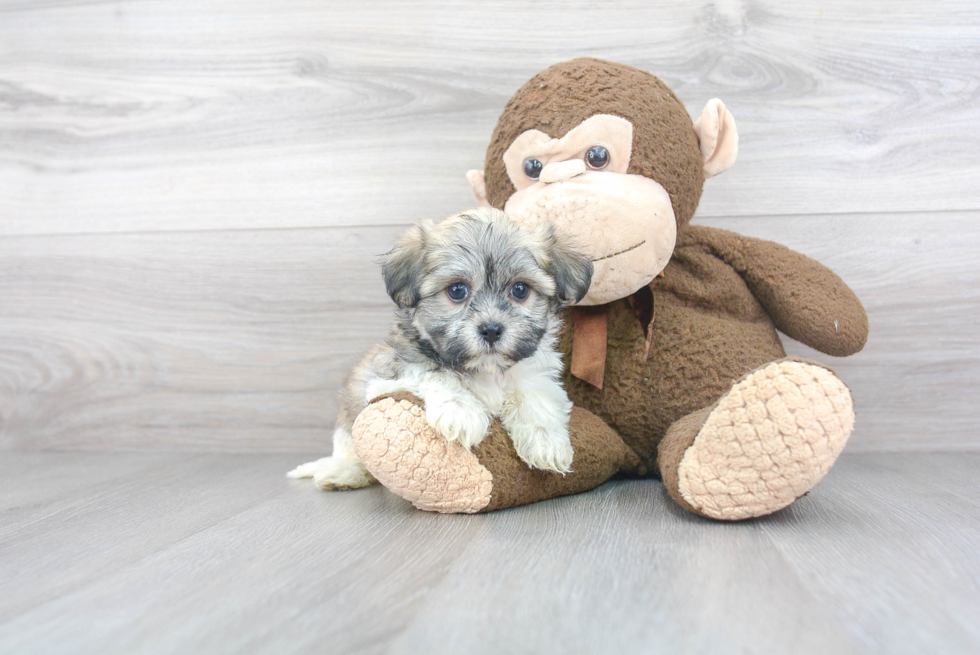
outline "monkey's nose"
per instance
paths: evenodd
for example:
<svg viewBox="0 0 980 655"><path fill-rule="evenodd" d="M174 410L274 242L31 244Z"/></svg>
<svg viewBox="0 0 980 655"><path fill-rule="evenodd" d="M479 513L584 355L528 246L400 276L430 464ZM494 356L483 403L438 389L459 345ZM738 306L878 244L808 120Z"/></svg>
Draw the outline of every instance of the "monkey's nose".
<svg viewBox="0 0 980 655"><path fill-rule="evenodd" d="M479 333L485 342L491 345L498 341L503 331L503 327L498 323L485 323L479 327Z"/></svg>
<svg viewBox="0 0 980 655"><path fill-rule="evenodd" d="M570 160L550 163L543 168L540 175L539 180L544 183L548 184L569 179L586 172L586 165L584 160L579 159Z"/></svg>

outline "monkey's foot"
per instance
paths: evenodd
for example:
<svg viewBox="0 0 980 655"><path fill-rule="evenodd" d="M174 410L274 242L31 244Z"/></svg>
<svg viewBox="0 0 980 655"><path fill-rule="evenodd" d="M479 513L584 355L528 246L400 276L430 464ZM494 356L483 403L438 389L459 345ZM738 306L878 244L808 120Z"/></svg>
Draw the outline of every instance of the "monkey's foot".
<svg viewBox="0 0 980 655"><path fill-rule="evenodd" d="M518 456L511 441L498 420L493 421L488 436L471 451L436 434L427 421L422 401L410 394L398 393L374 401L357 416L352 431L354 447L369 472L388 489L423 510L447 513L475 513L510 507L592 489L617 473L638 466L638 460L617 435L597 417L581 409L573 409L569 429L574 451L571 473L565 474L529 468Z"/></svg>
<svg viewBox="0 0 980 655"><path fill-rule="evenodd" d="M411 502L419 509L447 513L475 513L485 508L490 502L493 476L466 447L455 441L451 442L436 433L428 423L421 402L409 394L394 394L371 403L357 416L352 431L355 449L370 473L388 489Z"/></svg>
<svg viewBox="0 0 980 655"><path fill-rule="evenodd" d="M659 463L665 486L672 497L686 509L706 517L725 520L737 520L767 515L787 506L808 492L829 470L844 447L855 421L850 391L831 370L814 363L786 358L761 367L741 380L713 407L688 415L673 424L659 446Z"/></svg>

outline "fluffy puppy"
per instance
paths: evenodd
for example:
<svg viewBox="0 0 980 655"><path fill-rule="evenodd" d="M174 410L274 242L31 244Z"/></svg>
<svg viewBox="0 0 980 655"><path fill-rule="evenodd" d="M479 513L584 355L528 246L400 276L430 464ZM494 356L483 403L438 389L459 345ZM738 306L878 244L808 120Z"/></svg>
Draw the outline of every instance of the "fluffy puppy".
<svg viewBox="0 0 980 655"><path fill-rule="evenodd" d="M409 229L383 259L383 275L388 293L397 306L395 328L385 344L373 347L350 373L341 394L331 456L302 465L290 472L290 478L313 477L319 488L337 490L363 487L375 482L354 451L350 430L357 415L374 397L395 391L410 391L424 400L427 421L437 433L468 448L483 441L492 417L498 417L508 432L518 454L530 467L568 473L574 455L567 430L571 404L559 381L563 363L556 349L560 309L586 296L594 269L589 258L574 251L547 223L532 230L512 222L499 210L483 208L452 216L437 224L427 220Z"/></svg>

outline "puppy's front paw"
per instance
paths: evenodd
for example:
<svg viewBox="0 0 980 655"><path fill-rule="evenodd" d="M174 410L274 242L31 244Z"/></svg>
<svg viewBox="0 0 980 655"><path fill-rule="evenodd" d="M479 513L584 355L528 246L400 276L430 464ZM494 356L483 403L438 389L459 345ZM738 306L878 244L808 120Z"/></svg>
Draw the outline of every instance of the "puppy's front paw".
<svg viewBox="0 0 980 655"><path fill-rule="evenodd" d="M512 427L511 435L515 448L519 457L532 468L554 471L563 474L571 472L571 466L573 459L573 450L567 429L550 429L540 426Z"/></svg>
<svg viewBox="0 0 980 655"><path fill-rule="evenodd" d="M439 434L450 441L457 441L468 450L483 440L487 433L490 421L485 409L478 404L464 399L452 398L444 401L430 402L426 401L426 418L431 427Z"/></svg>

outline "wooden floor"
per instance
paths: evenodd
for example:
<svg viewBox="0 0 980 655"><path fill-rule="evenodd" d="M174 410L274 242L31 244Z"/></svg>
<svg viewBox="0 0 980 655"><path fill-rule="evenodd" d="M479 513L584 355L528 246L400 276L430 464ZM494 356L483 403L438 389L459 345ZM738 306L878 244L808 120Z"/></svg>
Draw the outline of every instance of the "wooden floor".
<svg viewBox="0 0 980 655"><path fill-rule="evenodd" d="M0 470L0 653L618 653L980 653L980 454L846 454L824 482L792 508L765 519L735 524L712 523L678 510L653 480L613 482L586 494L477 517L423 514L381 488L328 495L282 474L300 458L284 454L3 453Z"/></svg>

